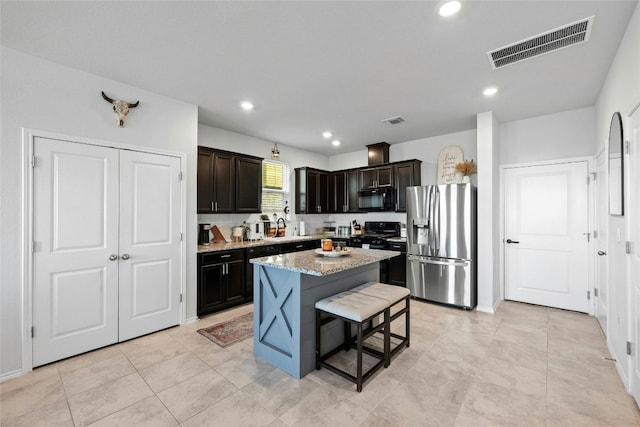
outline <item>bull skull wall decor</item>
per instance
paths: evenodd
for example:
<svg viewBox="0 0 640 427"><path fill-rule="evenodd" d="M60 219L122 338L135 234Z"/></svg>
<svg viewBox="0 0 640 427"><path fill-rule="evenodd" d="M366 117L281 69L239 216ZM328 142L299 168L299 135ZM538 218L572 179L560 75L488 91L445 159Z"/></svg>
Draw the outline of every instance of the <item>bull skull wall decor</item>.
<svg viewBox="0 0 640 427"><path fill-rule="evenodd" d="M119 127L124 127L130 109L137 107L139 105L139 101L133 103L129 103L125 101L119 100L115 100L109 97L102 91L101 93L103 98L107 101L113 105L113 110L116 117L117 121Z"/></svg>

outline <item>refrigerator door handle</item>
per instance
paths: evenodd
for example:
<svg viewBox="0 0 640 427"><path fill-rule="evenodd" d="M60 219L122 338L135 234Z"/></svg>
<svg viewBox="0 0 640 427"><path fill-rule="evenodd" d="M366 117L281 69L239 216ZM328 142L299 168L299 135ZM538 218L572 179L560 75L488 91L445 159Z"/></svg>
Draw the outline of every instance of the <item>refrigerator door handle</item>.
<svg viewBox="0 0 640 427"><path fill-rule="evenodd" d="M409 254L408 253L407 258L410 261L416 261L422 263L429 264L444 265L448 266L465 267L471 263L467 260L449 259L441 259L427 258Z"/></svg>

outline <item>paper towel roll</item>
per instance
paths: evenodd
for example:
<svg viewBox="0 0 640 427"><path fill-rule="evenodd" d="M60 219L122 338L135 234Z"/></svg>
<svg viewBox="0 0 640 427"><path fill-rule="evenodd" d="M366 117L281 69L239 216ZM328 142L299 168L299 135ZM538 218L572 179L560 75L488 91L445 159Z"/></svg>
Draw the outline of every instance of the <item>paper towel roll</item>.
<svg viewBox="0 0 640 427"><path fill-rule="evenodd" d="M300 233L300 236L305 236L306 234L305 229L305 225L304 221L300 221L299 229Z"/></svg>

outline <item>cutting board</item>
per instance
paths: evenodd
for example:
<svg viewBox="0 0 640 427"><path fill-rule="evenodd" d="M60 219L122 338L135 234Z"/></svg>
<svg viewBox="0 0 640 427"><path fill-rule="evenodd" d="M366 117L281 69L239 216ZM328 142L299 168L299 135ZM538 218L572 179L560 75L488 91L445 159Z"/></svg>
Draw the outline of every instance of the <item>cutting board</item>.
<svg viewBox="0 0 640 427"><path fill-rule="evenodd" d="M226 242L226 240L216 225L212 225L210 230L213 235L213 242L216 243L222 243Z"/></svg>

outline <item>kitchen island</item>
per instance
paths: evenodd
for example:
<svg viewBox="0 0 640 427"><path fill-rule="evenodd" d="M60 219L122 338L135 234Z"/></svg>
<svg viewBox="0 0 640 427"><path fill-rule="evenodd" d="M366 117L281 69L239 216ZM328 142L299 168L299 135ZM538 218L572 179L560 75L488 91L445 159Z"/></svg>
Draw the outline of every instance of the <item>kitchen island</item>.
<svg viewBox="0 0 640 427"><path fill-rule="evenodd" d="M315 369L315 302L332 295L355 287L366 282L377 282L379 277L379 262L400 255L400 252L354 248L349 248L348 254L338 257L325 257L314 250L257 258L250 260L254 267L254 354L278 367L296 378L301 378ZM343 338L343 328L339 321L323 330L323 352L336 346Z"/></svg>

